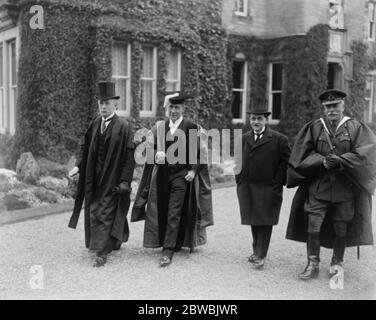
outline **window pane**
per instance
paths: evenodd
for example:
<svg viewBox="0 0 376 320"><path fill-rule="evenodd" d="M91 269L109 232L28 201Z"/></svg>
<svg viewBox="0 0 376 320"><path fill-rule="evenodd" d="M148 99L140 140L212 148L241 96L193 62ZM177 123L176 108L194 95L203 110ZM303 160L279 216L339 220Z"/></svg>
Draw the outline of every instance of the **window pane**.
<svg viewBox="0 0 376 320"><path fill-rule="evenodd" d="M366 86L365 97L366 98L371 98L372 82L372 78L371 76L367 76Z"/></svg>
<svg viewBox="0 0 376 320"><path fill-rule="evenodd" d="M244 88L244 66L244 62L240 61L234 61L233 64L233 88L241 89Z"/></svg>
<svg viewBox="0 0 376 320"><path fill-rule="evenodd" d="M113 80L115 83L115 90L116 94L120 96L119 103L118 101L119 110L126 110L126 105L127 91L126 89L127 79L113 79Z"/></svg>
<svg viewBox="0 0 376 320"><path fill-rule="evenodd" d="M272 90L282 90L282 64L280 63L274 63L276 64L272 64Z"/></svg>
<svg viewBox="0 0 376 320"><path fill-rule="evenodd" d="M126 76L128 75L127 64L127 44L119 42L115 42L113 46L112 67L112 71L113 75L117 75Z"/></svg>
<svg viewBox="0 0 376 320"><path fill-rule="evenodd" d="M4 46L0 45L0 87L3 87L3 80L4 76L3 71L3 47Z"/></svg>
<svg viewBox="0 0 376 320"><path fill-rule="evenodd" d="M179 83L175 81L166 81L166 91L179 91Z"/></svg>
<svg viewBox="0 0 376 320"><path fill-rule="evenodd" d="M142 81L141 89L142 99L142 110L145 111L151 111L152 109L152 81L144 81L146 80Z"/></svg>
<svg viewBox="0 0 376 320"><path fill-rule="evenodd" d="M272 118L275 119L280 119L281 115L282 99L282 94L280 93L274 93L273 96L273 101L272 99L273 104L272 109Z"/></svg>
<svg viewBox="0 0 376 320"><path fill-rule="evenodd" d="M373 26L371 22L369 23L368 38L371 39L372 39L372 34Z"/></svg>
<svg viewBox="0 0 376 320"><path fill-rule="evenodd" d="M167 56L167 79L179 80L178 79L178 52L177 50L173 50L169 52Z"/></svg>
<svg viewBox="0 0 376 320"><path fill-rule="evenodd" d="M237 11L240 12L244 12L244 0L237 0Z"/></svg>
<svg viewBox="0 0 376 320"><path fill-rule="evenodd" d="M368 16L369 20L373 20L374 16L374 5L373 3L369 3L368 6Z"/></svg>
<svg viewBox="0 0 376 320"><path fill-rule="evenodd" d="M0 124L1 128L4 128L5 126L5 116L4 99L3 101L4 97L4 90L0 88L0 108L1 120L2 120Z"/></svg>
<svg viewBox="0 0 376 320"><path fill-rule="evenodd" d="M153 72L153 48L151 47L143 47L142 64L142 76L145 77L154 77Z"/></svg>
<svg viewBox="0 0 376 320"><path fill-rule="evenodd" d="M15 41L14 41L10 43L10 47L11 63L11 85L15 85L17 84L17 80L16 63L16 50Z"/></svg>
<svg viewBox="0 0 376 320"><path fill-rule="evenodd" d="M237 119L242 118L242 99L243 93L241 92L233 92L232 107L232 117Z"/></svg>

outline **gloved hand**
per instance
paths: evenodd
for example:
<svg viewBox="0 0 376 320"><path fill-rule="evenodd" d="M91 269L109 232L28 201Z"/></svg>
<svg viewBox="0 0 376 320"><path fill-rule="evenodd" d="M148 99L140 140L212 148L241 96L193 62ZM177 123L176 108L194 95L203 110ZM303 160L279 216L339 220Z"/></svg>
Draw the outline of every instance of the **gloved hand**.
<svg viewBox="0 0 376 320"><path fill-rule="evenodd" d="M118 185L120 186L114 187L112 189L112 194L117 195L124 195L131 192L131 189L128 182L122 182Z"/></svg>
<svg viewBox="0 0 376 320"><path fill-rule="evenodd" d="M333 154L328 154L330 155L327 155L324 162L324 166L329 170L331 169L335 169L339 167L340 163L340 159L337 155Z"/></svg>

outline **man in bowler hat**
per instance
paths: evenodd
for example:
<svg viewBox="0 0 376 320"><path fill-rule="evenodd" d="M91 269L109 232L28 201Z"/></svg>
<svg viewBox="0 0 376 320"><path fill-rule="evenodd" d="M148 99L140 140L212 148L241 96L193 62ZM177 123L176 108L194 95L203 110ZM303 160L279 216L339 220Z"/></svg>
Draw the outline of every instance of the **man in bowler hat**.
<svg viewBox="0 0 376 320"><path fill-rule="evenodd" d="M268 123L268 117L271 113L267 110L267 101L263 99L252 100L251 110L247 111L250 120L251 130L243 135L241 141L237 141L242 145L242 154L235 156L236 162L234 170L237 186L237 193L238 197L242 224L251 226L253 241L253 252L248 260L255 269L263 268L268 251L273 226L278 224L279 216L282 200L283 186L286 182L286 170L288 161L290 154L290 149L287 137L280 133L269 128Z"/></svg>
<svg viewBox="0 0 376 320"><path fill-rule="evenodd" d="M318 97L323 107L323 117L309 122L301 129L296 138L290 159L287 177L289 187L299 187L295 194L292 205L286 238L307 243L307 265L298 278L308 280L319 277L320 247L334 248L329 271L330 278L338 273L335 278L343 274L343 267L344 255L346 246L373 244L371 217L371 196L376 185L376 137L368 127L359 121L344 115L346 93L336 89L329 89L321 93Z"/></svg>
<svg viewBox="0 0 376 320"><path fill-rule="evenodd" d="M107 261L107 256L111 251L120 249L121 244L128 240L129 232L128 223L126 218L130 203L131 184L135 164L134 159L134 150L133 135L127 121L118 117L115 112L118 108L117 104L120 97L115 94L115 84L111 82L99 82L98 87L98 94L96 98L98 102L99 116L92 121L87 129L75 167L68 173L72 177L78 175L78 192L75 202L73 213L69 223L69 227L76 228L81 209L84 201L85 246L96 253L94 267L102 267Z"/></svg>

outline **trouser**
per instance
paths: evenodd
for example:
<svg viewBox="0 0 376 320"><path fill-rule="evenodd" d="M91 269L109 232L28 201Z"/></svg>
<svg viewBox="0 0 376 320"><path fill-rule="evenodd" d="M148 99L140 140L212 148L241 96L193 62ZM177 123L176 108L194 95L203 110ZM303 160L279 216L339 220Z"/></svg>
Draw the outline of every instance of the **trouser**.
<svg viewBox="0 0 376 320"><path fill-rule="evenodd" d="M267 254L270 242L272 231L273 226L272 225L262 226L255 226L251 226L253 241L252 245L253 247L253 253L259 257L261 258L265 258Z"/></svg>
<svg viewBox="0 0 376 320"><path fill-rule="evenodd" d="M188 170L184 170L178 174L168 175L168 183L165 189L158 192L163 193L162 198L158 197L157 199L168 203L167 212L167 216L164 216L162 211L160 214L164 218L159 220L160 226L160 235L162 235L163 247L164 249L172 254L176 246L178 236L182 217L182 213L187 190L188 183L185 179L185 175L187 174ZM158 210L166 206L158 204Z"/></svg>
<svg viewBox="0 0 376 320"><path fill-rule="evenodd" d="M308 215L308 233L312 235L320 234L321 226L326 215L328 209L331 209L333 213L333 224L335 233L335 237L333 245L333 251L332 264L342 264L346 245L346 241L347 225L348 221L352 219L354 214L353 203L352 201L345 202L333 203L316 199L311 195L305 205L305 210ZM314 248L317 246L308 243L307 240L307 245L308 255L310 255L309 248ZM310 236L309 239L314 237ZM311 252L312 256L313 252Z"/></svg>

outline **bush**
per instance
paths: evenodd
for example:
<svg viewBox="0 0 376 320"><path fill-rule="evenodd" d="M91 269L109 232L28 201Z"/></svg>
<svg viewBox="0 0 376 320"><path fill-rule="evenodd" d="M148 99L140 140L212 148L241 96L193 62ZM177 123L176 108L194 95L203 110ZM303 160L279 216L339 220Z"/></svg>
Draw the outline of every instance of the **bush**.
<svg viewBox="0 0 376 320"><path fill-rule="evenodd" d="M4 168L8 169L15 170L16 167L17 155L15 147L15 137L7 134L0 134L0 168Z"/></svg>

